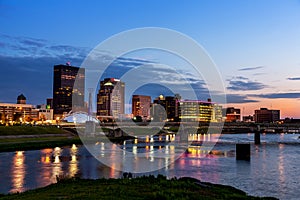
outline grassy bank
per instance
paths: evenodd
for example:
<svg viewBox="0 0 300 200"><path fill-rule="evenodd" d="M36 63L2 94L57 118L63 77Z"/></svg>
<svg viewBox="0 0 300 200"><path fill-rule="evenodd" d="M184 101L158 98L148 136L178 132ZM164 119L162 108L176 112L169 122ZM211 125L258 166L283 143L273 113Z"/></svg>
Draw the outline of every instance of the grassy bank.
<svg viewBox="0 0 300 200"><path fill-rule="evenodd" d="M23 135L31 135L48 134L61 134L65 133L65 131L54 126L27 126L23 125L25 126L0 126L0 136Z"/></svg>
<svg viewBox="0 0 300 200"><path fill-rule="evenodd" d="M20 138L16 139L15 138L13 142L10 142L4 143L4 140L0 139L0 152L18 151L31 150L41 149L45 148L49 148L60 147L75 144L82 144L82 143L79 137L70 138L64 137L53 137L47 138L49 137L42 137L40 138Z"/></svg>
<svg viewBox="0 0 300 200"><path fill-rule="evenodd" d="M59 128L48 126L43 127L41 126L9 126L5 127L0 125L0 152L10 151L32 150L46 148L51 148L59 146L63 146L75 144L81 144L81 141L79 137L71 133Z"/></svg>
<svg viewBox="0 0 300 200"><path fill-rule="evenodd" d="M4 195L1 199L5 200L16 199L28 200L53 199L161 199L204 199L206 200L213 199L275 199L273 198L262 198L247 196L247 193L229 186L218 185L201 182L195 179L189 178L174 179L168 180L164 177L159 175L156 179L154 176L146 177L142 177L130 179L110 179L88 180L72 179L59 181L57 184L53 184L47 187L25 192L20 194Z"/></svg>

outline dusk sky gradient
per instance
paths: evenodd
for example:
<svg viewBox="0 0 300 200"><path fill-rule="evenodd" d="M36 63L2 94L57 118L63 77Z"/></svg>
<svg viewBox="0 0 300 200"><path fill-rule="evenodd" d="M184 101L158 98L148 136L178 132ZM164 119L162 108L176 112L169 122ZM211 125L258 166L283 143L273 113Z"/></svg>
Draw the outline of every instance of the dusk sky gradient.
<svg viewBox="0 0 300 200"><path fill-rule="evenodd" d="M46 98L52 97L53 66L71 61L72 65L80 66L87 53L104 40L113 35L129 29L145 27L159 27L172 29L187 35L202 45L218 68L222 76L228 97L229 106L234 106L242 109L243 115L253 114L253 110L264 107L281 110L281 118L289 117L300 118L300 0L205 0L183 1L169 0L161 1L157 0L147 1L111 1L55 0L47 1L29 0L25 1L17 0L0 0L0 63L1 69L0 80L0 102L15 102L17 96L22 92L27 97L28 103L37 104L44 104ZM121 72L129 68L142 60L160 63L168 62L168 58L159 56L154 52L143 52L139 54L131 54L117 66ZM204 84L200 80L195 80L194 84L198 87L199 91L203 91ZM176 65L173 59L169 59L169 65ZM192 82L193 77L186 74Z"/></svg>

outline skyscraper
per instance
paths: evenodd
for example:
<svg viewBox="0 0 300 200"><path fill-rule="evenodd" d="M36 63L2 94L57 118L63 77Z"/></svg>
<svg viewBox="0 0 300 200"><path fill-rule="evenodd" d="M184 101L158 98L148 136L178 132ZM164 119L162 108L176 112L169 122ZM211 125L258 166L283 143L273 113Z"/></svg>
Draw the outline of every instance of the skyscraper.
<svg viewBox="0 0 300 200"><path fill-rule="evenodd" d="M152 106L153 108L153 112L155 112L154 106L155 108L157 104L162 106L165 110L166 117L171 121L178 121L179 117L179 111L180 113L179 104L178 102L181 98L179 94L174 95L176 96L166 96L161 95L155 99ZM155 113L151 114L154 115L154 114ZM158 115L156 114L155 114L156 116Z"/></svg>
<svg viewBox="0 0 300 200"><path fill-rule="evenodd" d="M151 102L151 98L150 96L138 95L133 95L132 98L132 112L133 116L140 116L147 119L150 117L150 110Z"/></svg>
<svg viewBox="0 0 300 200"><path fill-rule="evenodd" d="M84 104L84 99L85 77L85 69L72 66L68 63L65 65L55 65L54 68L53 91L53 105L54 113L55 117L60 116L71 111L72 109L72 101L73 103L73 108L79 108L77 109L83 108ZM76 79L76 85L74 84Z"/></svg>
<svg viewBox="0 0 300 200"><path fill-rule="evenodd" d="M125 83L121 82L119 79L111 78L105 78L104 80L100 82L100 88L98 92L97 99L97 115L100 116L112 116L117 117L121 114L124 114L124 95Z"/></svg>

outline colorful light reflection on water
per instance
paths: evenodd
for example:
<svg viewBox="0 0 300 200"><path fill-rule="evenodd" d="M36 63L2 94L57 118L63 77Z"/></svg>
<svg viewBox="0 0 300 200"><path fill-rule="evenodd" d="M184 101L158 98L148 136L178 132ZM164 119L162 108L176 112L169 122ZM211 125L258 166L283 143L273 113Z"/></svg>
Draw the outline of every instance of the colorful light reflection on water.
<svg viewBox="0 0 300 200"><path fill-rule="evenodd" d="M171 144L160 142L166 140L176 140L175 136L161 137L156 144L156 138L148 137L148 141L134 141L113 146L116 148L121 148L136 153L142 151L147 153L147 159L165 164L165 168L147 174L163 174L169 177L176 177L188 176L197 178L203 181L231 185L241 189L252 195L265 196L273 196L283 199L297 199L300 194L299 189L300 183L298 178L300 174L299 170L300 162L300 145L299 134L261 135L262 145L256 146L251 144L251 161L235 161L235 142L248 142L253 140L253 134L237 134L235 135L222 135L220 142L214 149L208 152L199 145L200 141L204 140L211 141L215 139L214 135L190 135L189 139L196 141L176 162L172 156L162 157L155 152L160 149L164 149L164 154L171 155L175 152L177 147ZM123 173L100 163L83 147L72 145L72 147L60 147L49 149L30 151L5 152L0 154L0 193L21 192L26 190L45 186L56 182L58 176L89 178L94 179L103 177L110 178L119 178ZM106 157L112 160L114 165L118 165L120 161L113 153L107 151L104 143L99 142L97 145L99 148L99 156ZM137 156L136 162L124 166L125 171L130 171L130 168L141 167Z"/></svg>

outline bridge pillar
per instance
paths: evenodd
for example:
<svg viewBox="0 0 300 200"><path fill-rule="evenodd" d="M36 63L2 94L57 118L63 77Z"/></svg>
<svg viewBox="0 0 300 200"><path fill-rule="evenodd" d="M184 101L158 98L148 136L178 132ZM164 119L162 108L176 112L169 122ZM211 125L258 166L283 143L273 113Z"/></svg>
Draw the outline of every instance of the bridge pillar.
<svg viewBox="0 0 300 200"><path fill-rule="evenodd" d="M260 137L260 125L257 125L257 129L254 134L255 145L257 145L261 144Z"/></svg>
<svg viewBox="0 0 300 200"><path fill-rule="evenodd" d="M239 143L241 144L236 144L236 160L245 160L249 161L250 160L251 150L250 143L242 143L244 144Z"/></svg>

